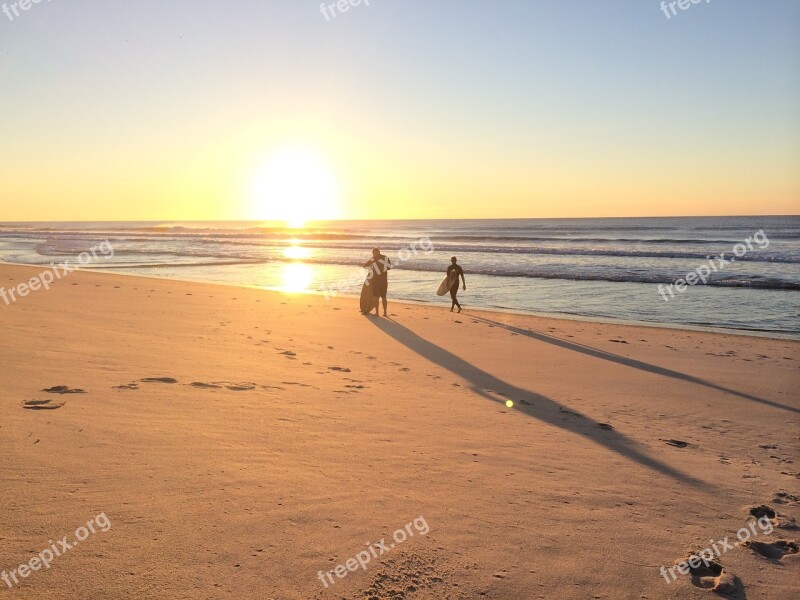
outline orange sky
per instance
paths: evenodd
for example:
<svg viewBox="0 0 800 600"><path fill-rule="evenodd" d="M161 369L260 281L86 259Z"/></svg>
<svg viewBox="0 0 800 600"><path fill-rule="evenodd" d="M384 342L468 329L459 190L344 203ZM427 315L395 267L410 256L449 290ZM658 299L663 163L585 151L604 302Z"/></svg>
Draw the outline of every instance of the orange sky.
<svg viewBox="0 0 800 600"><path fill-rule="evenodd" d="M13 22L0 22L0 220L209 220L647 216L785 214L800 213L800 46L794 33L800 19L800 4L776 0L768 12L748 2L702 4L668 21L655 5L624 0L613 7L574 2L534 3L512 0L497 13L455 1L371 4L329 21L303 2L248 2L235 12L206 0L160 4L158 19L137 3L103 3L88 20L74 3L42 4Z"/></svg>

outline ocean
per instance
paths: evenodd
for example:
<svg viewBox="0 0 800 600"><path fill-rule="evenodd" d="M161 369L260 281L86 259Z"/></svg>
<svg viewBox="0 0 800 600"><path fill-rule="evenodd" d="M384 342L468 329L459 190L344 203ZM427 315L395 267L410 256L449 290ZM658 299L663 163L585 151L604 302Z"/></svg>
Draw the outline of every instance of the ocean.
<svg viewBox="0 0 800 600"><path fill-rule="evenodd" d="M100 255L84 267L147 276L240 285L297 293L358 296L364 273L360 266L369 258L372 247L379 247L395 264L390 276L389 298L450 307L449 297L437 298L435 292L453 255L466 272L467 290L458 296L466 307L592 320L644 323L690 328L716 328L774 336L800 337L800 217L767 217L354 221L314 222L299 230L257 222L166 222L0 223L0 261L44 266L69 260L76 264L79 253L107 239L115 250L112 258ZM695 285L674 285L688 276Z"/></svg>

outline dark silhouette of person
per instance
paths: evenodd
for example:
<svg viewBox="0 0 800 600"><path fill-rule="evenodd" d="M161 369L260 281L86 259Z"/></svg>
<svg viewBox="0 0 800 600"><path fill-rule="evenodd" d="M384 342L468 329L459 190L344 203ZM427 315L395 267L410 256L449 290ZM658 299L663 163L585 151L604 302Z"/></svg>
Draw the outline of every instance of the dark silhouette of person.
<svg viewBox="0 0 800 600"><path fill-rule="evenodd" d="M459 287L459 276L463 284L463 290L466 290L466 286L463 269L457 263L457 257L453 256L451 259L451 264L447 269L447 274L450 285L449 289L452 302L450 311L453 311L454 307L458 306L458 312L462 312L462 307L457 299L457 295Z"/></svg>
<svg viewBox="0 0 800 600"><path fill-rule="evenodd" d="M382 254L379 248L374 248L372 251L373 257L364 264L363 267L369 269L368 278L374 300L375 315L379 317L379 305L381 299L383 304L383 316L387 316L388 271L392 268L390 259Z"/></svg>

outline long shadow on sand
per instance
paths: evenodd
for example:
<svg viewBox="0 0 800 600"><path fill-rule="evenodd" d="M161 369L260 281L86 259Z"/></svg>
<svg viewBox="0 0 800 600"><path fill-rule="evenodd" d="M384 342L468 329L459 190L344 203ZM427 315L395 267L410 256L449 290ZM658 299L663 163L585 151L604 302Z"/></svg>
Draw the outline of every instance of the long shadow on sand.
<svg viewBox="0 0 800 600"><path fill-rule="evenodd" d="M655 374L707 387L775 408L792 412L800 413L799 409L718 385L700 378L608 352L543 334L520 328L478 316L470 315L471 319L487 324L521 335L566 349L582 353L597 358Z"/></svg>
<svg viewBox="0 0 800 600"><path fill-rule="evenodd" d="M616 431L602 428L599 423L542 395L512 385L486 372L448 351L428 341L402 325L390 319L370 318L370 322L398 342L427 359L469 382L471 389L482 397L503 404L507 398L513 401L515 409L550 425L570 431L640 464L680 481L699 487L707 484L646 455L636 448L636 443Z"/></svg>

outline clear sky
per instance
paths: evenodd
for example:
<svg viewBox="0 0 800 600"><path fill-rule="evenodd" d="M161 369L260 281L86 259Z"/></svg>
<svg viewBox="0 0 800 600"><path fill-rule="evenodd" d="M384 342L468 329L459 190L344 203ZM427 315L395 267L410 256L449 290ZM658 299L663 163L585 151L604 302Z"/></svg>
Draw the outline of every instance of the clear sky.
<svg viewBox="0 0 800 600"><path fill-rule="evenodd" d="M371 0L327 20L316 0L43 0L14 16L11 0L2 0L14 18L0 12L0 220L197 220L297 218L559 217L681 215L798 214L800 201L800 4L795 0L702 0L668 19L656 0Z"/></svg>

